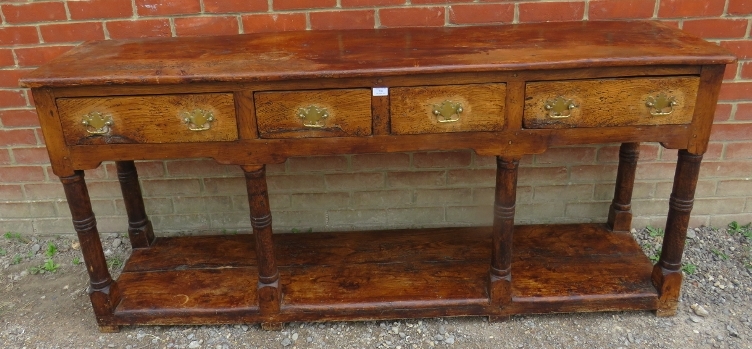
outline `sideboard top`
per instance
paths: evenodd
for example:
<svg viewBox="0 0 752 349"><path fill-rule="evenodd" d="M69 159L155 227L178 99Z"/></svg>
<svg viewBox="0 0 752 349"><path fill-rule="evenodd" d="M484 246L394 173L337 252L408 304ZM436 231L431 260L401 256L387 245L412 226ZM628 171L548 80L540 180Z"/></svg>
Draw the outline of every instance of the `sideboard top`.
<svg viewBox="0 0 752 349"><path fill-rule="evenodd" d="M416 28L291 32L203 37L156 38L86 42L21 79L21 85L28 87L53 87L133 84L143 85L207 82L249 82L315 78L366 77L428 73L443 73L645 65L702 64L726 64L735 61L734 56L716 45L694 37L674 28L655 22L628 21L591 22L586 21L469 27Z"/></svg>

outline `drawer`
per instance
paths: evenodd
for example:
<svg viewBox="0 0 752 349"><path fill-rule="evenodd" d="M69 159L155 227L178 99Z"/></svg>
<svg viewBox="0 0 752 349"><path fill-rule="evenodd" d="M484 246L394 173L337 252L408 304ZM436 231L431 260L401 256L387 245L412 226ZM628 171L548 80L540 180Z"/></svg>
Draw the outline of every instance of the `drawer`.
<svg viewBox="0 0 752 349"><path fill-rule="evenodd" d="M85 144L100 141L106 135L106 142L119 143L172 143L238 140L233 94L229 93L209 93L207 94L189 94L145 96L79 98L60 98L56 100L66 143L70 145Z"/></svg>
<svg viewBox="0 0 752 349"><path fill-rule="evenodd" d="M506 93L506 84L475 84L473 85L457 85L422 87L399 87L390 89L391 133L396 134L414 134L477 131L499 131L503 129L505 123L504 108Z"/></svg>
<svg viewBox="0 0 752 349"><path fill-rule="evenodd" d="M527 83L525 91L525 104L523 120L523 128L556 128L678 124L688 124L692 120L699 83L699 77L668 77L666 78L638 78L543 82Z"/></svg>
<svg viewBox="0 0 752 349"><path fill-rule="evenodd" d="M254 94L256 115L259 134L261 138L294 138L368 136L372 134L371 104L370 89L339 89L334 90L259 92Z"/></svg>

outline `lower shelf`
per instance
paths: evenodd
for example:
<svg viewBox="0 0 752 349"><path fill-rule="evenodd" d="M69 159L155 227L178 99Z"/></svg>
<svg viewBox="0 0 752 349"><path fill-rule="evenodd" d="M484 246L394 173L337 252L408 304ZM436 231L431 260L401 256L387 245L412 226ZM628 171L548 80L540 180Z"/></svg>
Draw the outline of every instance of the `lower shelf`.
<svg viewBox="0 0 752 349"><path fill-rule="evenodd" d="M295 321L354 320L445 316L504 315L527 313L656 309L658 295L650 280L652 265L629 234L611 232L602 224L515 226L512 260L512 304L504 308L492 307L486 291L490 261L490 228L453 228L335 233L283 234L274 236L275 252L280 270L282 301L281 312L272 319L279 322ZM243 323L271 321L260 316L256 292L257 274L252 235L213 236L160 238L151 248L134 250L118 281L122 296L111 324L164 324Z"/></svg>

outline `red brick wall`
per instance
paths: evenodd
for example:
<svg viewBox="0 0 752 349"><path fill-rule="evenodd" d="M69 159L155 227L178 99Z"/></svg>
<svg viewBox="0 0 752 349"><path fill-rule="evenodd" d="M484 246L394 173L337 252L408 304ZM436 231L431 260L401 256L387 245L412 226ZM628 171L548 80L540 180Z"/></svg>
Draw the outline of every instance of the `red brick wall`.
<svg viewBox="0 0 752 349"><path fill-rule="evenodd" d="M751 0L573 0L569 1L415 0L62 0L45 1L0 0L0 205L0 230L42 234L73 232L61 187L51 171L29 92L18 87L17 78L83 41L154 36L183 36L345 28L374 28L408 26L444 26L574 20L647 19L664 21L728 48L739 56L739 63L727 69L711 143L701 174L692 224L723 226L732 220L752 222L752 42L750 38ZM281 230L313 228L317 230L373 227L486 224L490 222L494 159L477 156L469 151L294 158L269 168L275 226ZM618 149L616 145L555 148L544 154L524 158L520 176L518 222L571 221L603 221L612 192ZM249 227L239 168L216 165L209 160L139 163L149 213L159 230L245 229ZM635 225L661 224L667 208L676 153L654 144L644 144L634 197ZM102 231L123 231L126 224L113 164L106 164L86 174Z"/></svg>

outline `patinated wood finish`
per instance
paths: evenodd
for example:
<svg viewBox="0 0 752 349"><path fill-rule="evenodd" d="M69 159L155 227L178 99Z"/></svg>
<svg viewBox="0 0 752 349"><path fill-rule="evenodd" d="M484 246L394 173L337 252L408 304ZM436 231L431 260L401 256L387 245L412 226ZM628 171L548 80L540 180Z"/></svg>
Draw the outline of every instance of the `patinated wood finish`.
<svg viewBox="0 0 752 349"><path fill-rule="evenodd" d="M284 322L482 315L497 319L523 313L651 309L663 317L675 313L681 285L681 256L701 159L707 144L724 67L736 59L721 48L656 22L612 22L533 23L526 25L456 28L420 28L279 33L201 38L166 38L96 42L82 45L21 79L24 86L31 87L54 172L62 180L91 281L90 298L101 330L116 331L120 325L149 324L262 323L264 328L279 329ZM282 162L289 156L464 149L498 157L493 227L273 235L264 164ZM133 160L203 157L241 166L245 174L253 235L156 238L145 210ZM523 155L542 153L552 146L622 142L614 199L605 224L514 226L518 159ZM631 224L631 199L640 142L655 142L680 151L660 262L653 267L628 232ZM104 160L116 160L134 251L118 280L113 280L107 269L82 170L95 168ZM391 90L386 96L370 92L378 86Z"/></svg>

